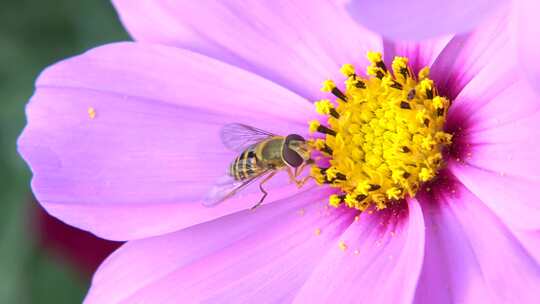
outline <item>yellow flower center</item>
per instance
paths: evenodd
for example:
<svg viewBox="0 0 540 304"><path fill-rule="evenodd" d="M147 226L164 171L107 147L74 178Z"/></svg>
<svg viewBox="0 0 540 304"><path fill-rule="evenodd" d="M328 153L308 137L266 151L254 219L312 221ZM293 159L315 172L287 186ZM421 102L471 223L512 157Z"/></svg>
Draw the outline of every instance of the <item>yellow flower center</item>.
<svg viewBox="0 0 540 304"><path fill-rule="evenodd" d="M333 81L329 80L324 82L322 90L331 93L337 97L335 103L328 100L321 100L315 103L317 112L327 117L327 122L323 124L316 120L310 122L310 132L324 133L324 138L314 138L310 140L312 148L321 152L322 157L329 161L317 160L327 165L312 165L311 176L320 184L327 184L341 190L329 198L329 205L336 207L344 204L349 207L364 210L372 205L379 209L384 209L392 202L402 199L407 196L414 197L421 184L434 178L443 164L442 151L451 143L452 135L443 131L449 104L448 98L439 96L433 82L429 77L429 68L425 67L417 75L413 74L406 57L394 57L391 74L386 67L380 53L369 52L368 57L371 64L367 69L368 77L364 78L355 73L355 68L349 64L344 65L340 71L347 77L345 93L337 88Z"/></svg>

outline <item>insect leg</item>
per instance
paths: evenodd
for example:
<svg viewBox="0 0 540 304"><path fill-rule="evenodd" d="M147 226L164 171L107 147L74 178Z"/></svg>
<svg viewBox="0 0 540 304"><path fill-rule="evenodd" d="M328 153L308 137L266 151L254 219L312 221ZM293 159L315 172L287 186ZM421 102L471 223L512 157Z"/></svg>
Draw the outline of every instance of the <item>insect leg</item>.
<svg viewBox="0 0 540 304"><path fill-rule="evenodd" d="M305 177L300 180L297 179L298 175L300 175L305 166L303 163L300 167L296 168L295 167L294 174L289 166L289 168L287 168L287 172L291 181L295 183L298 188L300 188L313 176L309 175Z"/></svg>
<svg viewBox="0 0 540 304"><path fill-rule="evenodd" d="M306 160L308 161L303 162L300 166L295 168L294 173L294 177L298 177L306 166L309 165L311 165L315 162L311 159Z"/></svg>
<svg viewBox="0 0 540 304"><path fill-rule="evenodd" d="M263 195L259 201L254 206L250 208L250 210L254 210L255 209L261 205L268 194L268 192L262 187L264 183L265 183L276 174L276 171L274 171L271 173L260 182L259 187L259 188L263 194Z"/></svg>

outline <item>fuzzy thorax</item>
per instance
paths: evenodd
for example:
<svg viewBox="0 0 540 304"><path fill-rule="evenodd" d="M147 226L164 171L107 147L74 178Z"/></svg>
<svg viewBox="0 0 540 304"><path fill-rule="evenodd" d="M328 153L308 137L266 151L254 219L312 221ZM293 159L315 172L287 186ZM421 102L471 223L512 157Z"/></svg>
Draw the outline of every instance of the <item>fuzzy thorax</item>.
<svg viewBox="0 0 540 304"><path fill-rule="evenodd" d="M328 100L321 100L315 103L317 112L328 117L325 123L316 120L310 122L310 132L322 133L323 137L311 139L313 149L318 150L327 161L318 161L327 165L312 166L311 174L319 184L327 184L340 190L329 198L329 204L335 207L344 204L349 207L364 210L372 205L379 209L385 209L390 202L402 199L407 196L414 197L421 184L434 178L443 164L443 150L451 143L452 135L443 131L449 105L449 99L438 95L433 82L429 77L429 67L424 67L417 75L413 74L406 57L395 57L392 63L392 74L387 68L380 54L369 52L368 58L372 64L367 68L367 77L359 76L352 65L346 63L340 71L347 77L344 93L330 80L324 82L322 90L333 94L336 98L335 103Z"/></svg>

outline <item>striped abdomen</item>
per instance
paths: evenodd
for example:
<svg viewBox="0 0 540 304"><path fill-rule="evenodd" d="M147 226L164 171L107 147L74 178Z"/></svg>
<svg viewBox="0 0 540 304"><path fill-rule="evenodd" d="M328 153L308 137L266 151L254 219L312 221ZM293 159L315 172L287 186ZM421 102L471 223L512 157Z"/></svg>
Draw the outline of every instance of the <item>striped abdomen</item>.
<svg viewBox="0 0 540 304"><path fill-rule="evenodd" d="M256 145L248 148L239 156L232 162L229 169L229 173L234 179L239 181L247 179L259 174L264 168L261 167L262 163L257 159L256 152Z"/></svg>

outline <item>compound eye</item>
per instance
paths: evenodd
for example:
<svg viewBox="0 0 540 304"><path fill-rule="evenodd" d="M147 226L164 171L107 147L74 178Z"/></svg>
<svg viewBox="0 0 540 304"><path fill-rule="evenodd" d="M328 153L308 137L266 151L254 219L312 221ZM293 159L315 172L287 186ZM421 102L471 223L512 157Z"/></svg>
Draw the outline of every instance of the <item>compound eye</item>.
<svg viewBox="0 0 540 304"><path fill-rule="evenodd" d="M282 157L285 162L290 166L295 168L300 166L304 161L302 157L295 151L291 149L287 146L284 146L282 152Z"/></svg>
<svg viewBox="0 0 540 304"><path fill-rule="evenodd" d="M295 168L300 166L304 161L302 157L297 152L290 148L290 142L293 141L305 141L305 139L299 135L295 134L291 134L286 137L282 152L282 157L285 162L290 166Z"/></svg>

